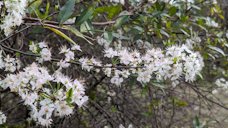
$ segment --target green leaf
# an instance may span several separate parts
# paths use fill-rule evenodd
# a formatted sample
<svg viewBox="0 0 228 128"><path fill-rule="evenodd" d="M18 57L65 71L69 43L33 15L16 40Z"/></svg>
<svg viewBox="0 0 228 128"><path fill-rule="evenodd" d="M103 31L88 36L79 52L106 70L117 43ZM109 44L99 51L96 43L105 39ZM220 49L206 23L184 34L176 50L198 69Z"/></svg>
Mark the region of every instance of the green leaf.
<svg viewBox="0 0 228 128"><path fill-rule="evenodd" d="M187 22L189 20L189 16L187 15L181 15L181 17L180 17L182 22Z"/></svg>
<svg viewBox="0 0 228 128"><path fill-rule="evenodd" d="M118 33L112 33L113 37L115 37L121 40L130 40L130 38L122 35Z"/></svg>
<svg viewBox="0 0 228 128"><path fill-rule="evenodd" d="M183 28L184 29L180 29L184 34L190 37L190 35L187 31L187 30Z"/></svg>
<svg viewBox="0 0 228 128"><path fill-rule="evenodd" d="M209 53L206 54L209 56L214 60L216 60L216 57L213 55Z"/></svg>
<svg viewBox="0 0 228 128"><path fill-rule="evenodd" d="M172 25L172 22L171 21L167 21L166 24L167 29L171 29Z"/></svg>
<svg viewBox="0 0 228 128"><path fill-rule="evenodd" d="M35 14L38 18L42 19L46 19L48 16L50 7L50 3L51 2L47 1L46 8L44 13L40 12L40 8L39 8L42 3L42 0L37 0L31 4L28 8L28 12L33 15Z"/></svg>
<svg viewBox="0 0 228 128"><path fill-rule="evenodd" d="M186 107L188 104L186 101L175 98L173 99L174 101L175 106L180 107Z"/></svg>
<svg viewBox="0 0 228 128"><path fill-rule="evenodd" d="M163 11L165 8L166 4L163 2L159 3L161 2L156 2L155 5L156 9L160 11Z"/></svg>
<svg viewBox="0 0 228 128"><path fill-rule="evenodd" d="M197 24L203 26L204 24L204 20L200 18L197 20Z"/></svg>
<svg viewBox="0 0 228 128"><path fill-rule="evenodd" d="M198 117L199 116L196 116L193 121L193 125L194 127L192 128L204 128L204 126L200 121Z"/></svg>
<svg viewBox="0 0 228 128"><path fill-rule="evenodd" d="M141 96L146 95L147 95L149 88L147 85L143 85L141 93Z"/></svg>
<svg viewBox="0 0 228 128"><path fill-rule="evenodd" d="M89 7L89 8L83 11L81 15L77 18L75 23L77 24L75 25L80 25L86 21L90 18L91 18L92 14L93 16L94 8L93 7Z"/></svg>
<svg viewBox="0 0 228 128"><path fill-rule="evenodd" d="M30 5L28 8L28 12L31 14L37 9L39 9L37 8L41 5L42 1L43 0L37 0L31 4Z"/></svg>
<svg viewBox="0 0 228 128"><path fill-rule="evenodd" d="M67 93L67 95L66 93L67 98L71 98L73 95L73 89L71 88Z"/></svg>
<svg viewBox="0 0 228 128"><path fill-rule="evenodd" d="M227 56L226 55L223 50L217 47L212 46L208 46L209 48L223 55L223 56Z"/></svg>
<svg viewBox="0 0 228 128"><path fill-rule="evenodd" d="M58 35L64 38L68 41L74 44L76 44L72 39L59 30L51 27L45 26L43 27L46 28L54 32Z"/></svg>
<svg viewBox="0 0 228 128"><path fill-rule="evenodd" d="M160 29L160 33L166 36L166 37L170 37L168 33L164 30Z"/></svg>
<svg viewBox="0 0 228 128"><path fill-rule="evenodd" d="M31 4L28 8L28 12L31 14L35 14L37 17L41 18L41 14L42 15L39 9L40 4L41 6L42 0L37 0Z"/></svg>
<svg viewBox="0 0 228 128"><path fill-rule="evenodd" d="M48 4L47 2L45 13L41 16L43 18L41 19L46 19L48 17L49 13L50 6L50 2L48 0Z"/></svg>
<svg viewBox="0 0 228 128"><path fill-rule="evenodd" d="M111 107L111 111L114 113L118 111L118 110L113 104Z"/></svg>
<svg viewBox="0 0 228 128"><path fill-rule="evenodd" d="M21 53L17 52L16 53L16 57L20 57L21 55Z"/></svg>
<svg viewBox="0 0 228 128"><path fill-rule="evenodd" d="M125 16L122 16L117 19L115 24L114 25L115 28L119 28L120 27L129 20L129 16L127 15L123 15Z"/></svg>
<svg viewBox="0 0 228 128"><path fill-rule="evenodd" d="M73 89L71 88L66 94L66 100L68 104L70 104L72 100L73 93Z"/></svg>
<svg viewBox="0 0 228 128"><path fill-rule="evenodd" d="M202 74L200 72L198 75L200 78L201 79L203 80L204 79Z"/></svg>
<svg viewBox="0 0 228 128"><path fill-rule="evenodd" d="M89 20L87 21L86 21L80 25L80 32L89 32L92 36L94 33L94 28L90 20Z"/></svg>
<svg viewBox="0 0 228 128"><path fill-rule="evenodd" d="M102 13L106 13L108 15L108 19L111 19L116 16L121 12L122 8L122 6L120 5L116 5L114 6L104 6L96 8L94 12L94 15L98 15L96 14L100 13L98 14Z"/></svg>
<svg viewBox="0 0 228 128"><path fill-rule="evenodd" d="M159 83L153 82L153 85L162 89L164 89L165 88L163 84Z"/></svg>
<svg viewBox="0 0 228 128"><path fill-rule="evenodd" d="M111 43L113 39L113 35L112 32L105 32L104 34L104 38L110 43Z"/></svg>
<svg viewBox="0 0 228 128"><path fill-rule="evenodd" d="M60 12L57 19L60 23L61 24L66 21L66 20L70 18L70 17L73 13L74 12L75 2L77 1L73 0L68 0L64 6L60 9Z"/></svg>
<svg viewBox="0 0 228 128"><path fill-rule="evenodd" d="M68 30L77 36L82 38L92 45L94 44L88 40L84 35L75 28L71 26L64 26L62 27Z"/></svg>
<svg viewBox="0 0 228 128"><path fill-rule="evenodd" d="M39 94L42 96L40 97L47 98L49 98L47 99L51 98L48 94L44 93Z"/></svg>
<svg viewBox="0 0 228 128"><path fill-rule="evenodd" d="M172 6L169 10L169 15L172 16L175 14L176 14L177 10L177 8L173 6L173 8Z"/></svg>
<svg viewBox="0 0 228 128"><path fill-rule="evenodd" d="M224 43L224 46L228 48L228 43Z"/></svg>
<svg viewBox="0 0 228 128"><path fill-rule="evenodd" d="M201 10L201 7L195 5L191 5L191 7L197 9L197 10Z"/></svg>

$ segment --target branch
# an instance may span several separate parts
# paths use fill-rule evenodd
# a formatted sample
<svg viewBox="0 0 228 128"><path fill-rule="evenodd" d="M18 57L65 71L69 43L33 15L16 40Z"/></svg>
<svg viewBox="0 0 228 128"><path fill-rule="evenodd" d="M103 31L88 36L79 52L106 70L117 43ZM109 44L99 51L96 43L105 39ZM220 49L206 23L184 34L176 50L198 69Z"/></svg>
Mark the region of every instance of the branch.
<svg viewBox="0 0 228 128"><path fill-rule="evenodd" d="M187 85L189 87L197 93L198 95L212 103L217 105L218 106L219 106L227 110L228 110L228 106L227 108L226 106L215 101L209 98L203 94L197 89L199 88L197 88L186 82L185 82Z"/></svg>
<svg viewBox="0 0 228 128"><path fill-rule="evenodd" d="M32 26L26 26L26 27L21 29L21 30L16 31L5 38L1 40L0 39L0 44L7 40L8 39L12 37L25 30L31 27Z"/></svg>
<svg viewBox="0 0 228 128"><path fill-rule="evenodd" d="M107 21L105 22L92 22L93 26L94 25L100 26L113 24L117 21ZM41 20L37 18L30 17L26 17L22 19L25 21L39 21L40 23ZM44 20L41 22L54 25L59 25L61 24L60 23L55 21ZM73 25L76 23L64 23L62 24L61 25Z"/></svg>
<svg viewBox="0 0 228 128"><path fill-rule="evenodd" d="M107 118L111 119L113 121L109 121L110 123L114 122L116 125L120 125L119 124L116 120L112 118L112 115L111 115L105 110L97 103L91 100L89 102L100 112L105 114Z"/></svg>

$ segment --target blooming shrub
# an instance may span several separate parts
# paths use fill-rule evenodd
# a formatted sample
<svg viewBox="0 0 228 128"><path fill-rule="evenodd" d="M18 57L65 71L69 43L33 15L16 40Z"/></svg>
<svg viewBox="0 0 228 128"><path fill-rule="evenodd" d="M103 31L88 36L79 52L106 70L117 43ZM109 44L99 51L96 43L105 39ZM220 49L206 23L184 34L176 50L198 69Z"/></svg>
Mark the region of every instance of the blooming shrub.
<svg viewBox="0 0 228 128"><path fill-rule="evenodd" d="M60 118L73 115L78 108L87 108L86 104L91 100L89 91L86 92L87 88L81 79L83 73L87 73L84 77L96 76L102 73L110 85L118 87L127 86L132 81L136 81L137 85L145 87L152 85L156 85L162 90L167 87L175 88L183 84L187 84L199 83L199 88L202 81L206 81L209 74L205 68L214 67L213 71L223 70L223 77L227 76L227 43L227 30L222 30L223 24L220 24L218 19L224 19L222 12L215 0L204 1L202 0L132 0L128 1L122 0L98 1L92 1L92 5L88 4L88 1L79 1L73 0L53 2L47 1L37 0L33 1L29 0L6 0L0 2L1 17L0 24L1 33L0 48L0 69L1 73L0 88L15 94L22 100L23 104L29 110L28 119L40 125L48 127L54 122L53 119L57 117ZM77 68L78 78L74 78L66 72L69 70L73 71L73 65L81 66ZM219 79L214 83L221 88L227 88L227 81L224 79ZM4 112L0 111L0 125L7 122L7 118ZM208 61L214 61L219 58L221 63L225 62L225 64L220 66L209 64ZM210 8L210 14L205 13L204 7ZM14 36L18 36L19 40L15 41L11 40ZM198 92L195 86L191 86L194 91ZM91 49L99 49L93 54ZM115 126L124 127L121 123ZM24 34L27 29L30 33ZM214 88L213 95L217 91ZM133 127L130 121L129 127ZM53 40L51 34L55 35ZM78 6L80 11L76 10ZM35 34L40 31L41 34ZM176 100L171 99L178 104ZM20 33L23 35L19 38Z"/></svg>

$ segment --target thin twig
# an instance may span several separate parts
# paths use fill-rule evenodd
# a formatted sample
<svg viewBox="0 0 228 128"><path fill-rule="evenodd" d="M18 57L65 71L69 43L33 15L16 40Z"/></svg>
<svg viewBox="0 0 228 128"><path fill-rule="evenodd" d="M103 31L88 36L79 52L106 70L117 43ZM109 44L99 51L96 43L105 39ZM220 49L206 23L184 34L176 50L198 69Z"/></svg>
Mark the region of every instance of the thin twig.
<svg viewBox="0 0 228 128"><path fill-rule="evenodd" d="M107 21L105 22L92 22L93 26L94 25L100 26L113 24L117 21ZM44 23L55 25L59 25L61 24L60 23L55 21L43 20L43 24ZM40 19L31 17L26 17L24 18L23 19L23 20L28 21L40 21ZM75 23L62 23L61 25L75 25Z"/></svg>
<svg viewBox="0 0 228 128"><path fill-rule="evenodd" d="M0 39L0 44L7 40L8 39L12 37L25 30L31 27L32 26L26 26L26 27L21 29L21 30L16 31L5 38L1 40Z"/></svg>
<svg viewBox="0 0 228 128"><path fill-rule="evenodd" d="M228 110L228 106L227 108L226 106L219 103L211 99L204 95L196 88L190 84L186 82L186 85L196 92L198 95L207 100L214 104L216 104L216 105L221 107L227 110Z"/></svg>

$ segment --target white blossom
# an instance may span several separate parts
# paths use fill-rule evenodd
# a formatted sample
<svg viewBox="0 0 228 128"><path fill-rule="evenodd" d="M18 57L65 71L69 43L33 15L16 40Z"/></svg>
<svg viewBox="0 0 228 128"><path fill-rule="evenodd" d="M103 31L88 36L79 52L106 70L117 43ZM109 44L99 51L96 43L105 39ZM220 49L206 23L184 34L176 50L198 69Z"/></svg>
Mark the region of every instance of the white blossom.
<svg viewBox="0 0 228 128"><path fill-rule="evenodd" d="M133 57L126 48L124 49L119 51L118 55L120 59L120 63L122 63L126 65L128 65L133 59Z"/></svg>
<svg viewBox="0 0 228 128"><path fill-rule="evenodd" d="M204 20L206 20L206 25L210 26L211 27L219 27L218 23L215 22L212 18L208 17Z"/></svg>
<svg viewBox="0 0 228 128"><path fill-rule="evenodd" d="M3 69L5 67L5 63L3 59L2 50L0 50L0 69Z"/></svg>
<svg viewBox="0 0 228 128"><path fill-rule="evenodd" d="M56 109L56 115L59 116L67 116L73 113L73 108L66 104L68 103L65 101L59 101L55 103Z"/></svg>
<svg viewBox="0 0 228 128"><path fill-rule="evenodd" d="M123 78L118 76L115 76L111 78L111 83L116 85L119 86L120 86L123 81Z"/></svg>
<svg viewBox="0 0 228 128"><path fill-rule="evenodd" d="M150 81L151 77L151 72L147 71L141 72L142 71L138 72L137 82L138 81L144 83L148 83Z"/></svg>
<svg viewBox="0 0 228 128"><path fill-rule="evenodd" d="M220 78L216 80L215 83L218 87L225 89L228 89L228 81L224 78Z"/></svg>
<svg viewBox="0 0 228 128"><path fill-rule="evenodd" d="M97 40L98 44L105 47L105 48L109 48L110 43L105 39L99 36L98 35Z"/></svg>
<svg viewBox="0 0 228 128"><path fill-rule="evenodd" d="M59 60L61 61L57 62L57 65L61 68L66 68L70 66L70 62L69 64L68 62L64 60Z"/></svg>
<svg viewBox="0 0 228 128"><path fill-rule="evenodd" d="M200 71L201 71L204 65L203 60L199 53L195 52L193 52L191 47L189 47L186 45L176 46L178 45L174 45L170 47L169 47L163 52L161 49L157 48L147 49L146 54L142 55L136 50L135 51L131 52L125 48L119 50L115 50L111 48L107 49L106 50L104 56L110 58L116 57L120 59L120 63L125 65L128 66L132 66L136 67L140 65L144 65L144 68L141 69L131 68L130 69L121 71L116 69L114 71L114 77L111 78L111 83L118 85L123 82L123 78L128 78L129 74L130 76L130 72L138 74L137 81L144 83L148 82L153 78L160 81L161 80L171 80L172 85L175 86L179 84L178 79L183 76L184 76L186 81L190 82L195 81L197 75L200 75ZM107 64L106 66L103 70L105 74L109 77L111 77L112 70L111 68L107 68ZM194 37L193 38L194 40L199 41L201 41L200 40ZM110 63L108 66L112 67L111 66ZM120 77L118 76L122 76L122 78Z"/></svg>
<svg viewBox="0 0 228 128"><path fill-rule="evenodd" d="M87 102L88 98L85 94L85 90L83 85L77 80L72 81L70 78L64 75L60 71L56 71L55 74L51 75L48 73L47 69L43 67L39 67L37 64L33 63L32 65L26 67L20 72L16 74L7 75L5 79L1 80L0 86L4 89L9 88L11 92L17 92L24 102L24 104L28 106L31 110L30 115L31 119L35 121L39 124L47 127L51 125L52 121L52 115L55 113L56 116L63 116L70 115L73 111L74 107L72 107L75 103L78 107L82 107ZM73 94L71 98L72 100L71 105L68 104L66 95L69 90L73 90ZM53 94L53 84L59 84L62 86L61 89L57 90ZM10 61L9 57L7 61Z"/></svg>
<svg viewBox="0 0 228 128"><path fill-rule="evenodd" d="M37 53L38 52L38 48L36 44L34 42L31 42L30 46L29 44L29 50L33 52L33 53Z"/></svg>
<svg viewBox="0 0 228 128"><path fill-rule="evenodd" d="M43 42L38 43L39 48L43 49L44 48L48 48L47 43L45 41L41 41Z"/></svg>
<svg viewBox="0 0 228 128"><path fill-rule="evenodd" d="M131 73L127 70L122 70L124 71L120 71L122 72L120 73L122 77L127 78L128 78L128 77L130 74Z"/></svg>
<svg viewBox="0 0 228 128"><path fill-rule="evenodd" d="M104 57L111 58L112 58L118 55L117 51L114 51L113 48L107 48L109 49L105 49L104 53Z"/></svg>
<svg viewBox="0 0 228 128"><path fill-rule="evenodd" d="M51 50L47 48L43 48L40 53L41 55L41 59L44 61L50 61L51 59L51 55L52 57L51 52Z"/></svg>
<svg viewBox="0 0 228 128"><path fill-rule="evenodd" d="M70 18L63 23L65 24L71 24L75 23L75 21L76 17L72 17L74 18Z"/></svg>
<svg viewBox="0 0 228 128"><path fill-rule="evenodd" d="M68 49L66 45L62 45L64 46L61 46L59 50L60 50L59 54L65 53L64 54L70 51L70 49Z"/></svg>
<svg viewBox="0 0 228 128"><path fill-rule="evenodd" d="M148 2L153 3L154 3L158 0L148 0ZM163 1L164 1L165 0L163 0Z"/></svg>
<svg viewBox="0 0 228 128"><path fill-rule="evenodd" d="M0 125L5 123L6 122L6 118L5 113L4 115L2 111L0 111Z"/></svg>
<svg viewBox="0 0 228 128"><path fill-rule="evenodd" d="M103 72L104 72L106 76L111 77L112 69L113 68L108 68L112 66L112 64L107 64L103 66L105 66L105 68L103 68Z"/></svg>
<svg viewBox="0 0 228 128"><path fill-rule="evenodd" d="M20 95L23 100L24 98L24 104L27 105L32 105L39 97L37 93L36 92L32 93L28 93L27 91L24 93L19 93L19 95Z"/></svg>
<svg viewBox="0 0 228 128"><path fill-rule="evenodd" d="M79 61L81 63L82 69L84 69L88 71L90 71L92 68L93 67L89 64L93 64L91 62L90 63L88 58L80 58Z"/></svg>
<svg viewBox="0 0 228 128"><path fill-rule="evenodd" d="M65 60L67 61L74 60L74 56L75 56L74 52L70 51L69 51L65 53Z"/></svg>
<svg viewBox="0 0 228 128"><path fill-rule="evenodd" d="M76 44L72 46L71 49L71 50L75 50L82 51L80 47L81 46Z"/></svg>
<svg viewBox="0 0 228 128"><path fill-rule="evenodd" d="M13 32L13 27L21 25L23 22L23 17L25 16L25 12L28 1L26 0L7 0L3 2L0 2L0 9L4 2L4 5L6 8L7 15L3 16L5 18L2 20L2 24L0 24L0 27L3 31L4 29L4 34L7 36Z"/></svg>
<svg viewBox="0 0 228 128"><path fill-rule="evenodd" d="M78 106L79 107L83 107L83 105L85 105L89 98L87 97L89 96L77 96L79 97L74 97L74 101Z"/></svg>
<svg viewBox="0 0 228 128"><path fill-rule="evenodd" d="M120 4L124 5L125 4L125 0L110 0L110 2L120 3Z"/></svg>
<svg viewBox="0 0 228 128"><path fill-rule="evenodd" d="M16 67L16 59L15 58L11 58L8 54L4 59L5 63L4 61L5 72L6 71L14 72L17 68Z"/></svg>

